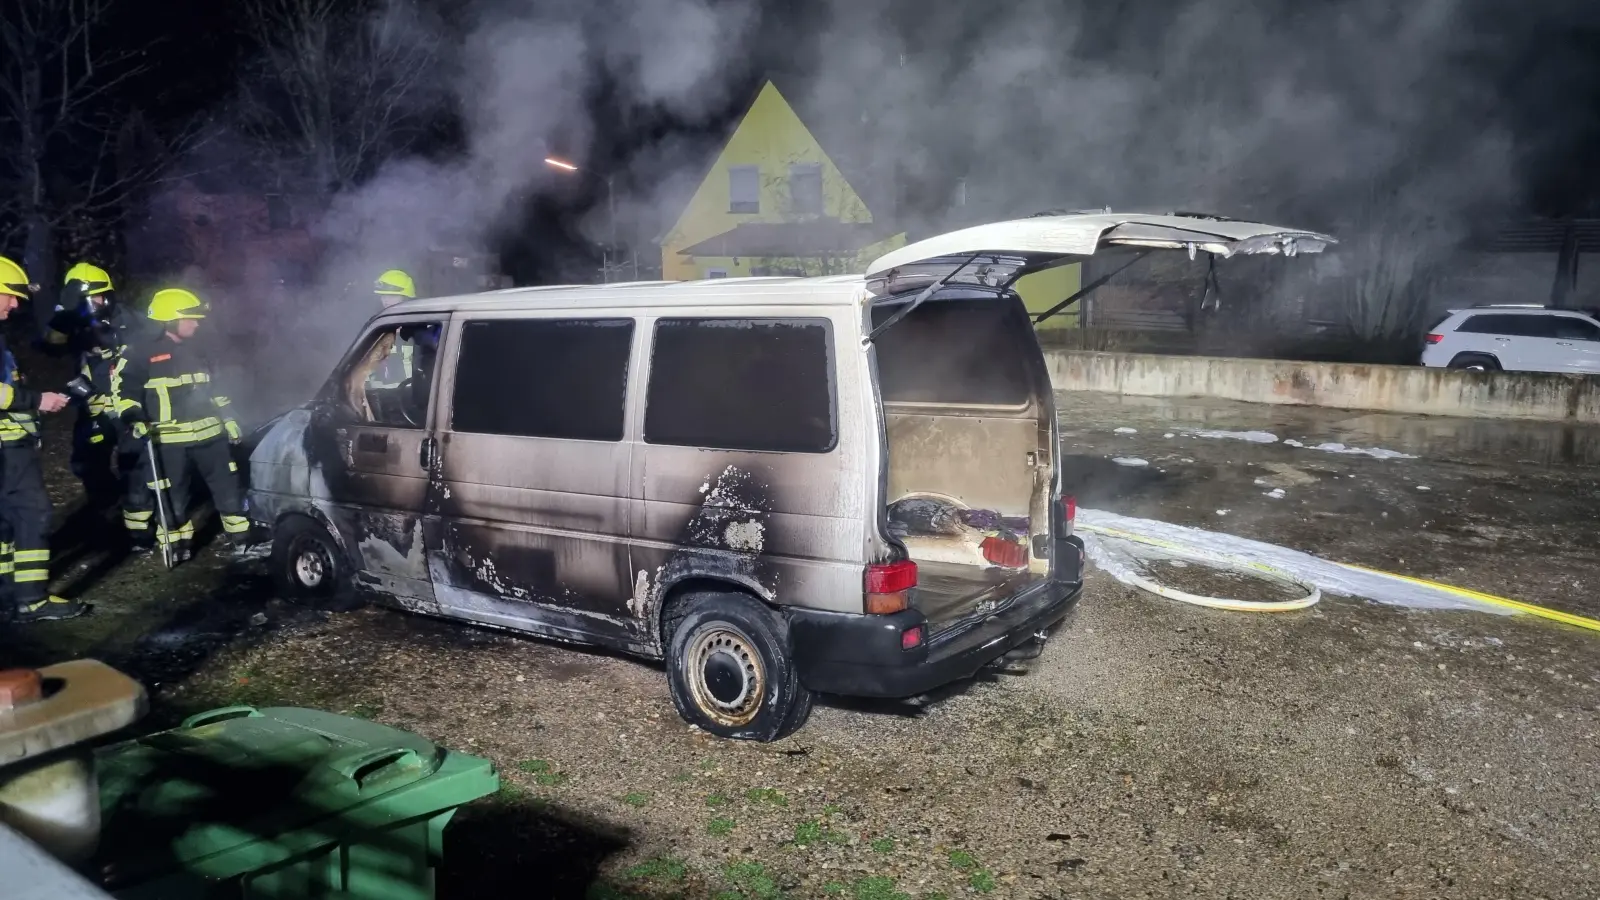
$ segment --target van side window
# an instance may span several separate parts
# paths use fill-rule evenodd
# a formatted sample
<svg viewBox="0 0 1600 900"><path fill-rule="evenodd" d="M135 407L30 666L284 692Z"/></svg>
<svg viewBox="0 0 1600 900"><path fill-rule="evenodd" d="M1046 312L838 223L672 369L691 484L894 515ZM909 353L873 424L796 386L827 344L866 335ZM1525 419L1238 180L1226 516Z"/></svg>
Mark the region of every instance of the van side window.
<svg viewBox="0 0 1600 900"><path fill-rule="evenodd" d="M656 323L644 426L646 443L733 450L826 453L836 445L833 366L830 322L826 319L661 319Z"/></svg>
<svg viewBox="0 0 1600 900"><path fill-rule="evenodd" d="M453 391L451 429L457 432L614 442L623 438L626 383L634 320L624 319L546 319L469 321L464 325Z"/></svg>
<svg viewBox="0 0 1600 900"><path fill-rule="evenodd" d="M366 347L346 376L345 391L348 407L356 413L358 420L371 424L404 428L422 428L425 424L442 323L437 321L403 323L385 328L372 334Z"/></svg>

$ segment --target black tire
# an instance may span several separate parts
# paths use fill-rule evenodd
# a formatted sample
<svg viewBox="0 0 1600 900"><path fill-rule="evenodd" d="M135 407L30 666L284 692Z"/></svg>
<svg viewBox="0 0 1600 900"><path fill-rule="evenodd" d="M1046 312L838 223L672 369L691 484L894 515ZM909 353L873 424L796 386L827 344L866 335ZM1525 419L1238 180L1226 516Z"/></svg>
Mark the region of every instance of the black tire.
<svg viewBox="0 0 1600 900"><path fill-rule="evenodd" d="M790 658L787 625L783 618L754 598L736 593L711 593L686 597L671 619L675 626L668 639L667 670L672 699L684 720L712 734L727 738L769 742L788 736L803 725L812 709L813 695L800 682Z"/></svg>
<svg viewBox="0 0 1600 900"><path fill-rule="evenodd" d="M1462 353L1453 358L1447 367L1451 369L1471 371L1490 372L1500 371L1502 367L1494 357L1486 354L1470 353Z"/></svg>
<svg viewBox="0 0 1600 900"><path fill-rule="evenodd" d="M279 524L274 533L271 563L274 579L283 598L291 602L308 607L338 611L352 609L359 604L353 590L350 567L338 545L322 525L305 516L292 516Z"/></svg>

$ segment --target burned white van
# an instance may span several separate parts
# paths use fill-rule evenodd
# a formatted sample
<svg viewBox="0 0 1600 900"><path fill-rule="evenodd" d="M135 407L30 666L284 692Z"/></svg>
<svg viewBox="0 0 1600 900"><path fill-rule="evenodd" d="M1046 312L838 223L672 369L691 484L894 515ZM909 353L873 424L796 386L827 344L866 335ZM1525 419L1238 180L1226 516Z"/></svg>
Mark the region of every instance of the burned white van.
<svg viewBox="0 0 1600 900"><path fill-rule="evenodd" d="M1012 283L1021 275L1120 244L1228 254L1321 249L1325 236L1227 220L1102 214L1038 217L946 234L880 258L865 275L535 288L400 303L372 319L315 400L277 420L251 454L251 516L274 536L273 566L287 592L306 599L367 595L408 610L665 660L673 698L685 720L718 735L771 741L803 724L815 693L904 698L970 675L1010 654L1030 656L1079 601L1084 557L1060 483L1055 413L1043 356Z"/></svg>

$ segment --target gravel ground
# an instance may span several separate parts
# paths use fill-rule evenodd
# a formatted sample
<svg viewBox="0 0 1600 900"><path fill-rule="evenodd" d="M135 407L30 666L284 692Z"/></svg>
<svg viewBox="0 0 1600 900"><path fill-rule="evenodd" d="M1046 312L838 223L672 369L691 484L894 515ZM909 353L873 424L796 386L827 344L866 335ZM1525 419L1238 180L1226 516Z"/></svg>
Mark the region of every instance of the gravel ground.
<svg viewBox="0 0 1600 900"><path fill-rule="evenodd" d="M440 897L499 896L533 878L552 885L550 896L581 896L596 883L618 896L854 896L1239 896L1594 897L1600 888L1591 848L1596 844L1597 679L1593 638L1538 623L1330 602L1305 615L1259 617L1203 611L1139 595L1096 574L1089 602L1025 675L990 678L911 705L825 704L793 739L770 746L719 741L688 729L674 714L660 670L645 664L371 609L288 625L253 646L223 651L194 680L165 692L160 702L175 713L234 702L308 704L375 718L496 760L507 786L496 800L468 807L451 831Z"/></svg>
<svg viewBox="0 0 1600 900"><path fill-rule="evenodd" d="M675 714L657 666L373 608L328 616L273 601L257 562L228 566L208 555L170 575L155 561L77 561L96 616L0 636L0 657L24 663L93 652L154 685L151 729L196 710L234 703L305 705L376 719L495 760L506 786L497 797L465 807L447 833L439 897L959 897L1311 897L1592 898L1600 895L1594 848L1600 838L1600 636L1527 618L1407 611L1333 598L1304 613L1267 616L1205 611L1140 594L1094 572L1081 610L1025 674L993 675L905 705L825 702L795 737L771 746L720 741L689 729ZM1076 461L1112 476L1085 479L1088 505L1234 531L1372 565L1423 562L1407 571L1577 609L1594 608L1581 582L1594 579L1592 472L1581 459L1537 459L1473 450L1478 459L1379 460L1222 439L1164 438L1184 412L1083 403L1064 409ZM1344 434L1354 429L1327 416L1204 408L1194 424ZM1271 499L1255 478L1281 479L1287 497ZM1142 456L1152 463L1138 470L1109 462L1111 456ZM1496 524L1495 509L1511 495L1523 498Z"/></svg>

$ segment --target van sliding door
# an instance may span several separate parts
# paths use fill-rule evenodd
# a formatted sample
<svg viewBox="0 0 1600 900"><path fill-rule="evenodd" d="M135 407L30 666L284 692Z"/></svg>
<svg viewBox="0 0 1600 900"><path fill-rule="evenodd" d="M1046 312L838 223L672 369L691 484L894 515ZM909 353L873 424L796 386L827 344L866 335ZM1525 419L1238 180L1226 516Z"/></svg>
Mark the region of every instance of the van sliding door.
<svg viewBox="0 0 1600 900"><path fill-rule="evenodd" d="M438 472L433 500L441 521L433 554L433 574L441 605L453 615L550 637L630 647L639 629L628 611L631 587L629 550L631 449L625 438L628 369L636 330L633 318L595 313L592 318L539 318L526 313L489 314L459 321L458 351L451 379L441 387Z"/></svg>

